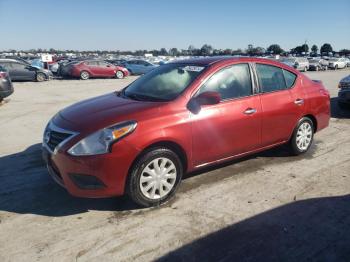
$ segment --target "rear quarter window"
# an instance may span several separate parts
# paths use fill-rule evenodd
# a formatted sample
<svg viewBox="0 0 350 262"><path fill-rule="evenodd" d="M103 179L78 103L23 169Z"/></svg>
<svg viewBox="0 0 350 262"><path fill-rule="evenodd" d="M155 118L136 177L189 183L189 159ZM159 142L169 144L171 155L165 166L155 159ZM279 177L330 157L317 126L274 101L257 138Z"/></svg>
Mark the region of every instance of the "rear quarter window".
<svg viewBox="0 0 350 262"><path fill-rule="evenodd" d="M289 71L285 70L283 70L284 78L285 78L286 86L287 88L291 88L294 84L296 80L297 76L297 75Z"/></svg>

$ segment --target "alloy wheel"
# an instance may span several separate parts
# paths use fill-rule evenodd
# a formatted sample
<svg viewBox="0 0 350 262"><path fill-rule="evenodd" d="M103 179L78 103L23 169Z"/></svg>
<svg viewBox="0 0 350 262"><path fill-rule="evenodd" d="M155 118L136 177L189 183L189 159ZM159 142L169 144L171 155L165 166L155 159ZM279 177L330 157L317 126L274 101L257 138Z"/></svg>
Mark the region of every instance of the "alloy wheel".
<svg viewBox="0 0 350 262"><path fill-rule="evenodd" d="M296 144L299 150L304 151L306 151L310 145L310 144L312 140L313 131L312 130L312 126L307 122L303 122L299 127L297 131L296 140Z"/></svg>

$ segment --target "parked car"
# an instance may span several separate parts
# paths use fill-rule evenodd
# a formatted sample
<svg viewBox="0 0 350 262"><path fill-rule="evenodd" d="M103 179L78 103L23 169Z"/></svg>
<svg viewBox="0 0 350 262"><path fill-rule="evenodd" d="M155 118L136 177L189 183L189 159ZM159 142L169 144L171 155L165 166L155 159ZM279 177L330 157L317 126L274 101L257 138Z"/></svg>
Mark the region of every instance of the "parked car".
<svg viewBox="0 0 350 262"><path fill-rule="evenodd" d="M31 81L35 80L39 82L51 79L53 75L52 74L49 70L47 70L35 67L32 66L12 59L0 59L0 65L4 67L8 70L10 77L12 81L24 81L26 80Z"/></svg>
<svg viewBox="0 0 350 262"><path fill-rule="evenodd" d="M307 58L301 57L285 57L287 58L282 58L281 61L283 63L300 71L302 71L306 72L309 68L309 62Z"/></svg>
<svg viewBox="0 0 350 262"><path fill-rule="evenodd" d="M129 71L125 68L120 66L116 66L105 61L99 60L86 60L82 61L76 61L68 63L65 67L62 68L61 73L63 75L68 75L72 77L77 77L83 80L86 80L90 78L105 77L115 77L119 79L123 78L129 75Z"/></svg>
<svg viewBox="0 0 350 262"><path fill-rule="evenodd" d="M130 74L137 75L145 74L157 67L157 66L149 62L142 60L131 60L123 63L123 65L127 68L130 73Z"/></svg>
<svg viewBox="0 0 350 262"><path fill-rule="evenodd" d="M338 99L338 103L341 108L345 108L345 107L350 105L350 75L341 80L339 83L338 88L339 86Z"/></svg>
<svg viewBox="0 0 350 262"><path fill-rule="evenodd" d="M314 133L328 126L330 117L330 100L329 93L319 81L313 81L296 70L285 65L271 60L254 58L225 58L211 57L172 62L156 68L138 79L119 92L115 92L83 101L62 110L52 118L45 129L43 139L43 153L49 172L55 181L64 187L73 195L83 197L102 197L122 195L126 192L138 205L151 206L162 204L174 195L183 174L205 167L250 154L283 144L287 144L294 155L304 154L312 144Z"/></svg>
<svg viewBox="0 0 350 262"><path fill-rule="evenodd" d="M328 68L328 64L330 63L326 60L319 58L315 59L313 59L309 60L309 70L317 71L322 70L327 70Z"/></svg>
<svg viewBox="0 0 350 262"><path fill-rule="evenodd" d="M344 58L344 59L346 63L346 67L350 67L350 58Z"/></svg>
<svg viewBox="0 0 350 262"><path fill-rule="evenodd" d="M110 63L117 66L124 66L123 64L128 60L122 59L113 59L111 60L106 60L106 62Z"/></svg>
<svg viewBox="0 0 350 262"><path fill-rule="evenodd" d="M0 65L0 102L5 98L11 95L14 91L14 89L9 75L7 69Z"/></svg>
<svg viewBox="0 0 350 262"><path fill-rule="evenodd" d="M338 69L342 69L346 67L347 65L347 63L345 59L343 58L332 58L330 59L329 60L329 68L336 70Z"/></svg>

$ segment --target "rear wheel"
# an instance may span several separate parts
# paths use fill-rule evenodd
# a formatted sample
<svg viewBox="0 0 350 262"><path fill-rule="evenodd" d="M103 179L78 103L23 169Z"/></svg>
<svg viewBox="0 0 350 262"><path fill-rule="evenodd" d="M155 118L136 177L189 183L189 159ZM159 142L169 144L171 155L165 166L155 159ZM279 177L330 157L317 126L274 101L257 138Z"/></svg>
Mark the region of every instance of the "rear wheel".
<svg viewBox="0 0 350 262"><path fill-rule="evenodd" d="M334 70L337 70L338 69L338 65L335 65Z"/></svg>
<svg viewBox="0 0 350 262"><path fill-rule="evenodd" d="M290 141L290 147L292 154L297 155L303 154L304 153L308 151L313 141L314 131L314 126L312 121L310 118L304 117L299 122L293 133L292 137Z"/></svg>
<svg viewBox="0 0 350 262"><path fill-rule="evenodd" d="M89 79L90 75L89 74L87 71L82 71L80 74L80 79L85 80Z"/></svg>
<svg viewBox="0 0 350 262"><path fill-rule="evenodd" d="M117 79L121 79L124 78L124 73L123 72L119 70L119 71L116 72L115 75Z"/></svg>
<svg viewBox="0 0 350 262"><path fill-rule="evenodd" d="M37 82L42 82L46 80L46 75L43 73L39 73L41 72L37 73L36 78Z"/></svg>
<svg viewBox="0 0 350 262"><path fill-rule="evenodd" d="M127 192L128 194L134 202L144 207L158 206L168 201L174 194L181 180L183 169L179 156L171 150L166 148L156 148L149 151L142 155L132 168L127 184Z"/></svg>

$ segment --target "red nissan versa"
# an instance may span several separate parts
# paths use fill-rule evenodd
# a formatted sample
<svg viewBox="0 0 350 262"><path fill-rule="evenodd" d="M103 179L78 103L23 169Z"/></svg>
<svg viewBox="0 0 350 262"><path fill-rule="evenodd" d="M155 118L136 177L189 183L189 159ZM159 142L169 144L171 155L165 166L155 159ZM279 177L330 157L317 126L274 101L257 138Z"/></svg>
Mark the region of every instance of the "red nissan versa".
<svg viewBox="0 0 350 262"><path fill-rule="evenodd" d="M307 151L312 143L314 133L328 126L330 115L330 100L329 93L321 83L310 79L292 68L277 62L263 59L247 58L220 58L216 57L179 61L163 65L142 76L121 91L108 94L77 103L61 111L53 117L45 129L43 141L43 153L49 172L55 181L64 187L73 195L81 197L99 197L118 196L126 193L137 203L143 206L159 205L174 195L184 173L283 144L288 144L293 154L301 154Z"/></svg>
<svg viewBox="0 0 350 262"><path fill-rule="evenodd" d="M68 70L68 75L73 77L77 77L83 80L86 80L90 78L103 77L115 77L119 79L123 78L129 75L129 71L125 68L120 66L116 66L107 62L100 60L87 60L79 62L72 63Z"/></svg>

